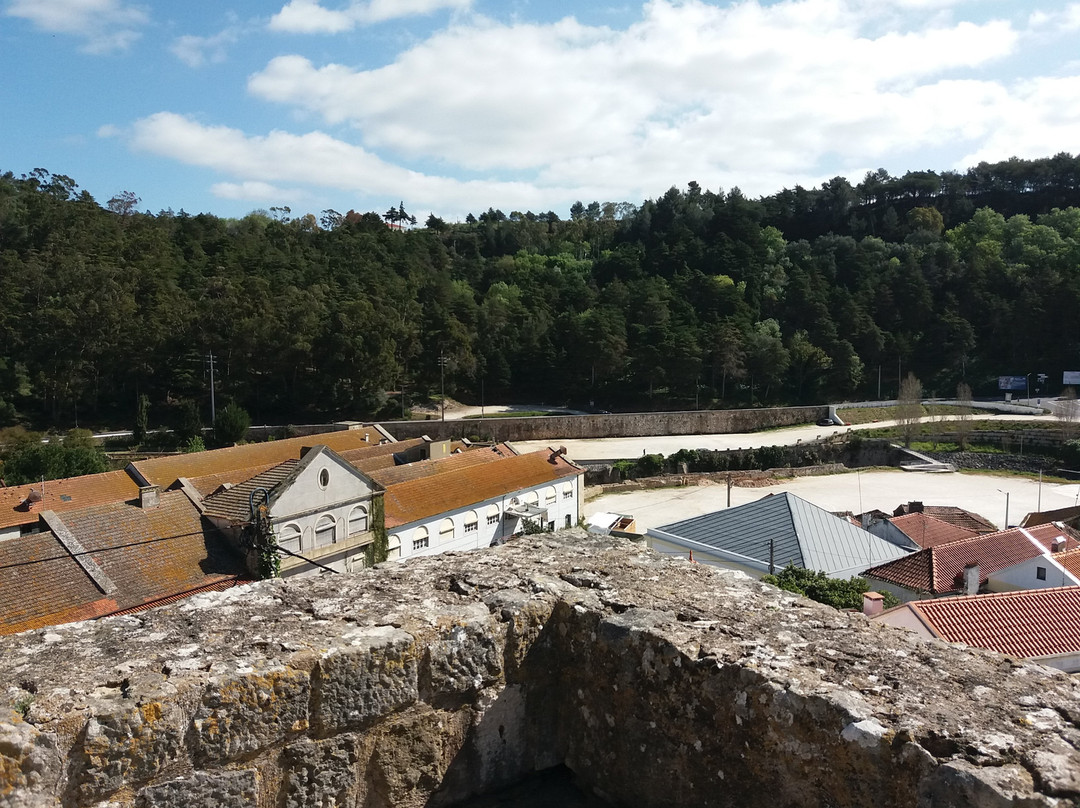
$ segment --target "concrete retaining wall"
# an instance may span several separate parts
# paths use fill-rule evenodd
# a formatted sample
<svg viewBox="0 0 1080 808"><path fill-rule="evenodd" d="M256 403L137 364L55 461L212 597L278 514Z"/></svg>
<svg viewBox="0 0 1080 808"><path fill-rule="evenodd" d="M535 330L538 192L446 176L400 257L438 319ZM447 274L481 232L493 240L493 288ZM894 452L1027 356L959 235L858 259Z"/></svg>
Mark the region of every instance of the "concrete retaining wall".
<svg viewBox="0 0 1080 808"><path fill-rule="evenodd" d="M384 422L383 426L399 440L428 435L434 439L460 438L474 435L499 441L625 437L750 432L768 428L813 423L829 414L826 406L738 410L712 410L673 412L545 416L439 421L406 421Z"/></svg>

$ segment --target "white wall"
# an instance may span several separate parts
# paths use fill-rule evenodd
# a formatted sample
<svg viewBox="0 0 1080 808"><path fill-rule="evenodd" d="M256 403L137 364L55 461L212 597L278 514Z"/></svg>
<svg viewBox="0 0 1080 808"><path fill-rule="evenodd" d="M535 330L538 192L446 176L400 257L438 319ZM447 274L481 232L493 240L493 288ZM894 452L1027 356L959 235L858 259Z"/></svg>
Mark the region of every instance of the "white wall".
<svg viewBox="0 0 1080 808"><path fill-rule="evenodd" d="M1004 569L988 577L987 588L991 591L998 592L1080 585L1079 581L1048 554L1044 554ZM1044 569L1045 578L1040 580L1038 576L1038 568Z"/></svg>
<svg viewBox="0 0 1080 808"><path fill-rule="evenodd" d="M521 519L507 518L505 512L515 498L524 502L531 494L536 496L539 506L548 512L544 527L553 522L556 530L567 527L567 517L571 527L577 525L582 513L582 474L533 487L523 489L495 498L489 499L390 530L390 548L400 541L399 559L445 552L462 551L489 547L494 542L508 539L521 529ZM478 518L476 531L465 532L466 518L474 510ZM453 530L449 537L440 537L440 527L447 517L453 521ZM428 546L414 549L414 543L422 528L427 530ZM499 519L495 524L488 524L488 514L493 505L497 508ZM553 487L555 496L554 501L549 501L546 495Z"/></svg>

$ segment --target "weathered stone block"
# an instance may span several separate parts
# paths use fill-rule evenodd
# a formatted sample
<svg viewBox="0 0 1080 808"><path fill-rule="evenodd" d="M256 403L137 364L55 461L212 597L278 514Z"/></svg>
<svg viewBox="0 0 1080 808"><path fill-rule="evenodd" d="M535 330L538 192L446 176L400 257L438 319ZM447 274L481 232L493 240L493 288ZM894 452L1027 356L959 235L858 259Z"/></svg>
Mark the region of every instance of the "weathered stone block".
<svg viewBox="0 0 1080 808"><path fill-rule="evenodd" d="M484 604L470 604L455 615L438 620L438 638L428 642L427 664L422 676L425 691L422 695L426 701L438 700L444 696L460 696L476 692L498 680L502 673L504 646L502 631Z"/></svg>
<svg viewBox="0 0 1080 808"><path fill-rule="evenodd" d="M324 735L343 730L361 728L382 717L411 705L418 700L418 673L420 652L412 635L402 630L389 627L372 627L347 632L342 639L348 644L328 651L320 660L312 679L312 724L317 732Z"/></svg>
<svg viewBox="0 0 1080 808"><path fill-rule="evenodd" d="M258 774L253 770L211 772L198 772L188 777L142 789L135 802L136 808L178 808L182 806L212 806L216 808L250 808L255 805L258 797Z"/></svg>
<svg viewBox="0 0 1080 808"><path fill-rule="evenodd" d="M207 761L225 762L250 756L266 747L279 742L289 734L305 731L308 727L308 708L310 697L310 677L308 673L289 669L278 669L217 678L208 688L193 722L196 760L201 764Z"/></svg>
<svg viewBox="0 0 1080 808"><path fill-rule="evenodd" d="M358 804L364 762L358 741L355 737L347 735L320 742L305 740L285 748L282 755L283 780L279 804L285 808L323 808L327 806L350 806Z"/></svg>
<svg viewBox="0 0 1080 808"><path fill-rule="evenodd" d="M9 712L5 719L0 719L0 805L4 808L33 808L57 804L52 794L60 777L61 763L54 736L49 733L43 733L21 719L18 713Z"/></svg>
<svg viewBox="0 0 1080 808"><path fill-rule="evenodd" d="M77 776L78 790L82 800L102 798L123 787L141 785L184 756L184 719L177 704L154 701L131 705L125 700L107 705L99 703L86 725L81 748L83 765Z"/></svg>

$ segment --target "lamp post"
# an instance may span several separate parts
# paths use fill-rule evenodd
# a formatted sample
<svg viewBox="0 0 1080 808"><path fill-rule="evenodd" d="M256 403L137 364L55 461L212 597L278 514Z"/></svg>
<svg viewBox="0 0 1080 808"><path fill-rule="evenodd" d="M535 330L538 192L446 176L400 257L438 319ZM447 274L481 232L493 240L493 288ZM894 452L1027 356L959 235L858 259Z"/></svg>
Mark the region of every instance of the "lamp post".
<svg viewBox="0 0 1080 808"><path fill-rule="evenodd" d="M1010 492L1004 491L1001 489L996 489L999 493L1003 493L1006 497L1005 518L1004 529L1008 529L1009 525L1009 512Z"/></svg>
<svg viewBox="0 0 1080 808"><path fill-rule="evenodd" d="M441 402L441 421L445 421L445 366L448 358L444 355L440 355L438 359L438 363L440 367Z"/></svg>

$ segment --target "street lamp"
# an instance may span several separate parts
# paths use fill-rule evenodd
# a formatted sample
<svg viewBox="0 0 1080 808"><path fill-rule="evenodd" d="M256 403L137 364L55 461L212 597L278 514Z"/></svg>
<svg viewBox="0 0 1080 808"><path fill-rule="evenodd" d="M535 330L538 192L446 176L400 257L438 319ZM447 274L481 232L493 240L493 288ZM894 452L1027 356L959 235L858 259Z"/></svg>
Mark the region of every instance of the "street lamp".
<svg viewBox="0 0 1080 808"><path fill-rule="evenodd" d="M1009 524L1009 510L1010 492L1004 491L1001 489L996 489L999 493L1003 493L1006 497L1005 519L1004 528L1008 530Z"/></svg>
<svg viewBox="0 0 1080 808"><path fill-rule="evenodd" d="M440 355L438 359L438 363L440 367L441 401L441 421L445 421L445 382L444 378L445 374L445 366L447 362L447 357L444 355Z"/></svg>

